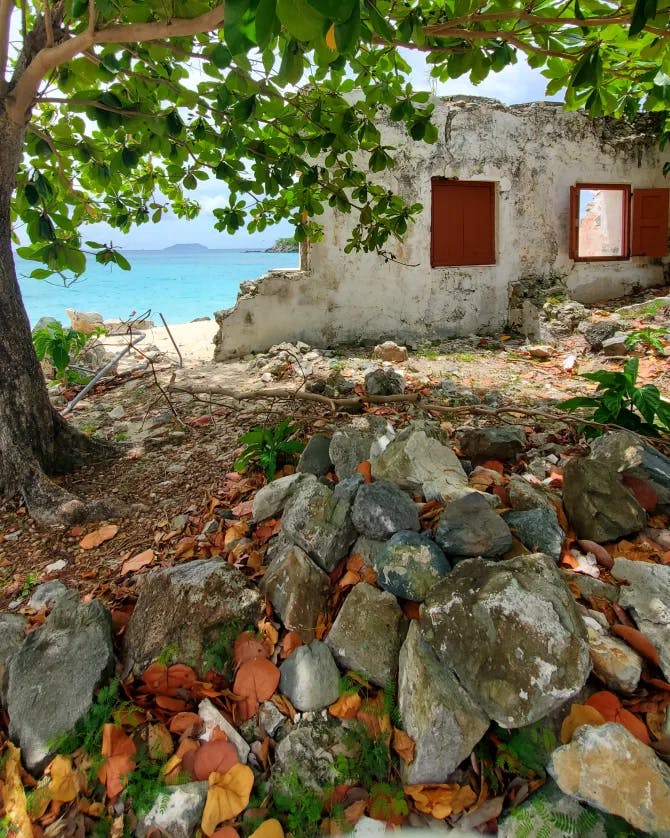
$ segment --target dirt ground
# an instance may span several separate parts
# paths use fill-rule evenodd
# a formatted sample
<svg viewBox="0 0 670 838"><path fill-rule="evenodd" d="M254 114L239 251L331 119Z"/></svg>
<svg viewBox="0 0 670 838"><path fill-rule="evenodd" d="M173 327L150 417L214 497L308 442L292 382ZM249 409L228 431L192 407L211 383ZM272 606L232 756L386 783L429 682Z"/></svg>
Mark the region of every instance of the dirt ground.
<svg viewBox="0 0 670 838"><path fill-rule="evenodd" d="M134 603L137 576L122 573L123 562L150 549L153 553L147 569L167 566L195 556L216 555L216 541L201 532L211 520L210 530L229 531L230 520L242 515L244 507L264 480L261 474L240 478L232 472L242 434L252 426L275 422L287 414L299 425L301 438L350 422L351 413L332 412L327 405L301 401L257 400L235 403L221 397L212 403L181 393L166 395L169 382L193 386L202 383L244 390L267 386L297 389L306 383L288 364L281 379L263 384L259 367L252 368L248 360L219 364L207 363L213 323L199 324L197 348L177 326L173 331L176 342L182 342L185 367L179 370L173 346L163 333L150 334L139 348L150 354L150 345L157 347L156 360L149 366L139 354L124 362L119 375L94 389L75 409L71 420L86 432L120 443L124 450L120 459L64 477L62 485L84 498L110 497L126 509L116 521L119 534L96 549L84 550L78 546L84 534L99 527L99 523L71 528L40 528L31 521L18 497L0 501L0 610L24 608L34 586L55 577L84 596L100 596L119 616ZM434 392L447 379L460 391L471 391L483 407L493 411L510 406L530 411L524 415L480 415L469 409L433 415L451 429L470 424L510 421L520 422L535 432L566 428L539 415L564 398L590 392L595 386L578 375L596 369L618 369L624 361L593 354L577 331L556 344L546 359L533 358L523 339L506 335L422 344L405 362L394 366L405 374L408 391L449 407L451 400ZM341 348L313 362L312 378L335 372L360 384L373 361L370 348ZM654 382L666 398L670 396L670 360L649 351L641 351L639 383ZM374 406L396 426L427 412L421 403ZM667 310L629 322L668 326ZM646 293L640 300L668 294L668 287ZM598 310L615 309L622 301L614 301ZM58 561L67 563L58 570L49 567Z"/></svg>

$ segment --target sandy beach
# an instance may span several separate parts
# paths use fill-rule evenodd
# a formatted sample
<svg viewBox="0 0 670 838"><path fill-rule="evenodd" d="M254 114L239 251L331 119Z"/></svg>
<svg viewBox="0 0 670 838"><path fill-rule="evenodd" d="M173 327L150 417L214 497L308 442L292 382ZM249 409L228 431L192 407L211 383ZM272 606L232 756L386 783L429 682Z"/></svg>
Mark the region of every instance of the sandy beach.
<svg viewBox="0 0 670 838"><path fill-rule="evenodd" d="M218 328L214 319L178 324L169 324L169 330L182 355L184 365L189 367L212 361L214 348L212 341ZM164 326L158 326L143 331L146 335L138 346L144 352L153 347L168 359L178 362L178 357L167 330ZM111 351L121 347L127 343L127 338L122 336L111 336L102 339L102 343Z"/></svg>

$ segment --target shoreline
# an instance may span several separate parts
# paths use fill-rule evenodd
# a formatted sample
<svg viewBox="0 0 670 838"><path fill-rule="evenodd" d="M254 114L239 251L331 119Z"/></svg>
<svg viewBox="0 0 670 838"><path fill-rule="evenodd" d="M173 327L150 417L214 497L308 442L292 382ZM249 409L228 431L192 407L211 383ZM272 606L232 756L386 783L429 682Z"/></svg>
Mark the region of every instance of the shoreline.
<svg viewBox="0 0 670 838"><path fill-rule="evenodd" d="M213 319L176 324L168 323L170 332L182 355L185 366L212 362L214 350L213 338L218 330L218 323ZM137 347L143 351L150 347L154 347L166 355L177 358L174 346L166 328L162 325L142 331L147 335ZM126 342L123 336L106 337L101 335L101 343L111 351L115 348L123 346Z"/></svg>

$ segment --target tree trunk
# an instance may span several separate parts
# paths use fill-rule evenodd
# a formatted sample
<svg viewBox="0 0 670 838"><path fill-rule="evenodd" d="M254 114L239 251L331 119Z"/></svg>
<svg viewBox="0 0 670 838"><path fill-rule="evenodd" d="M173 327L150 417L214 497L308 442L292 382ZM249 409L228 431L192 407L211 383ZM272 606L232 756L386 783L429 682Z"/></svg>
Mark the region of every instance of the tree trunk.
<svg viewBox="0 0 670 838"><path fill-rule="evenodd" d="M20 491L32 516L40 523L67 523L103 515L110 510L102 504L87 505L48 479L47 475L62 474L79 466L111 457L113 449L73 429L51 406L42 372L32 344L31 331L18 284L11 246L10 204L17 172L22 158L25 128L10 121L0 106L0 491L10 494Z"/></svg>

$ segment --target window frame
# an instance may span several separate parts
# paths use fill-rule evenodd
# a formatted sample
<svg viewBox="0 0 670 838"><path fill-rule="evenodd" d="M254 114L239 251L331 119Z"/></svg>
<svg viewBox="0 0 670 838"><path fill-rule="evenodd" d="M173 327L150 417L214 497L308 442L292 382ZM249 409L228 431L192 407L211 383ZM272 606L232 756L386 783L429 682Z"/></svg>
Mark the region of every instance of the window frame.
<svg viewBox="0 0 670 838"><path fill-rule="evenodd" d="M469 180L436 176L431 178L431 212L430 235L430 258L431 268L491 267L497 264L496 198L498 182L488 180ZM491 261L460 261L456 263L448 263L439 261L436 253L437 248L436 229L436 192L459 186L471 187L487 194L488 198L487 206L491 237L489 242L491 257Z"/></svg>
<svg viewBox="0 0 670 838"><path fill-rule="evenodd" d="M579 182L570 187L570 221L569 256L575 262L601 262L628 261L631 257L631 207L632 185L628 183ZM579 256L579 194L581 189L592 190L605 190L623 192L621 237L622 249L622 254L613 256Z"/></svg>

